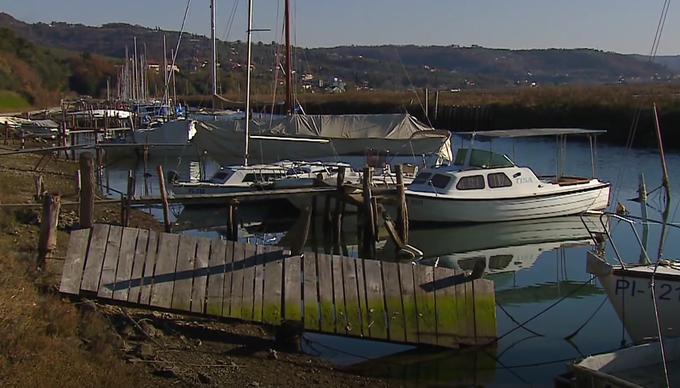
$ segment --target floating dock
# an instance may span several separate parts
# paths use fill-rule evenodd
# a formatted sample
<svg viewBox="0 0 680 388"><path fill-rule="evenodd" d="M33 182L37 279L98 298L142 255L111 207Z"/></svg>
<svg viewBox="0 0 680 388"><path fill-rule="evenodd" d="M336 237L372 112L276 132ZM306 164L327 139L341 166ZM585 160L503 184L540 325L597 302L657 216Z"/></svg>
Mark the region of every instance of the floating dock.
<svg viewBox="0 0 680 388"><path fill-rule="evenodd" d="M60 289L62 293L96 298L105 302L126 304L134 307L233 319L278 326L285 321L300 321L308 331L418 345L422 344L456 348L461 344L480 345L493 341L496 336L495 300L493 282L482 279L471 280L462 273L450 269L305 252L301 255L291 255L289 250L272 246L247 244L109 225L95 224L93 228L73 231L70 238Z"/></svg>

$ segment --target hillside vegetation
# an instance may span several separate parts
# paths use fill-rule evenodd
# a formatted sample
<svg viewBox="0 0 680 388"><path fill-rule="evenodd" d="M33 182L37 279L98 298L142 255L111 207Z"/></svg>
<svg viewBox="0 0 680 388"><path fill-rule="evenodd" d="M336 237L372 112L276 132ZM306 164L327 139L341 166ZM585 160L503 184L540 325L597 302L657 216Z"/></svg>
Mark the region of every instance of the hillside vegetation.
<svg viewBox="0 0 680 388"><path fill-rule="evenodd" d="M98 95L107 78L114 76L115 68L113 63L88 54L58 53L52 50L40 47L18 36L12 31L5 28L0 28L0 110L10 110L23 109L31 106L36 107L42 107L58 103L63 96L69 94Z"/></svg>

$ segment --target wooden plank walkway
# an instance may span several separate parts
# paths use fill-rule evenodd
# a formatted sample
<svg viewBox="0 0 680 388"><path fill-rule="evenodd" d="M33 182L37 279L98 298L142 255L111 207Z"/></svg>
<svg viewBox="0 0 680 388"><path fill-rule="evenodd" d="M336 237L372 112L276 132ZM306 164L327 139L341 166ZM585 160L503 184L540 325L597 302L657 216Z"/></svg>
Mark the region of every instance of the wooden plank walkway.
<svg viewBox="0 0 680 388"><path fill-rule="evenodd" d="M307 252L301 256L291 256L289 251L274 246L259 246L130 228L97 224L91 229L74 231L71 235L60 289L62 293L95 297L105 301L129 303L136 307L232 318L278 326L285 320L301 321L309 331L403 343L456 347L462 344L484 344L496 338L495 295L492 281L480 279L469 281L461 274L449 269L311 253Z"/></svg>

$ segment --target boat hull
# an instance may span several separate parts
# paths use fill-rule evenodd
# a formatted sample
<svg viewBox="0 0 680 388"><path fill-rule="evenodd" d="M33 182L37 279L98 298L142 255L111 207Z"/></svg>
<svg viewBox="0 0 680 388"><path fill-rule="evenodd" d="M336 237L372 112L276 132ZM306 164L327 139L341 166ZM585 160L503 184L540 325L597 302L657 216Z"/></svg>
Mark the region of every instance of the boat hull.
<svg viewBox="0 0 680 388"><path fill-rule="evenodd" d="M651 279L654 272L654 265L643 265L624 269L613 267L592 251L587 254L588 272L596 275L628 333L635 343L639 343L658 336L655 315L655 307L652 301ZM656 307L661 324L662 335L676 337L680 336L680 317L677 313L678 303L680 296L680 270L661 266L656 270L654 294L656 301Z"/></svg>
<svg viewBox="0 0 680 388"><path fill-rule="evenodd" d="M603 183L586 187L575 187L571 189L549 194L506 198L483 199L477 198L453 198L449 196L407 191L407 198L410 220L418 222L445 222L449 223L482 222L494 222L554 217L581 214L585 212L605 209L609 203L610 185Z"/></svg>

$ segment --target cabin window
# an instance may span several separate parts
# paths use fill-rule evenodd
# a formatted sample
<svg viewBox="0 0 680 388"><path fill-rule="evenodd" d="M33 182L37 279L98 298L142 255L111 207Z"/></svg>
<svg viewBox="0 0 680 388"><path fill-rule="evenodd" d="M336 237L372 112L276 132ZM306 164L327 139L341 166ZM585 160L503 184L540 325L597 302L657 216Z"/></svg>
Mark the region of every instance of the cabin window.
<svg viewBox="0 0 680 388"><path fill-rule="evenodd" d="M461 178L460 179L455 187L459 190L467 190L484 189L485 187L484 179L483 175L476 175L472 176L469 176Z"/></svg>
<svg viewBox="0 0 680 388"><path fill-rule="evenodd" d="M418 174L414 180L413 179L412 184L425 184L430 177L432 176L432 174L427 172L423 172L423 173Z"/></svg>
<svg viewBox="0 0 680 388"><path fill-rule="evenodd" d="M243 182L255 182L257 179L255 174L246 174L243 179Z"/></svg>
<svg viewBox="0 0 680 388"><path fill-rule="evenodd" d="M446 175L439 174L435 174L431 179L430 181L432 185L436 188L442 189L446 188L449 184L451 180L451 177Z"/></svg>
<svg viewBox="0 0 680 388"><path fill-rule="evenodd" d="M512 186L512 181L508 178L506 174L502 173L492 173L487 176L488 187L495 188L508 187Z"/></svg>

